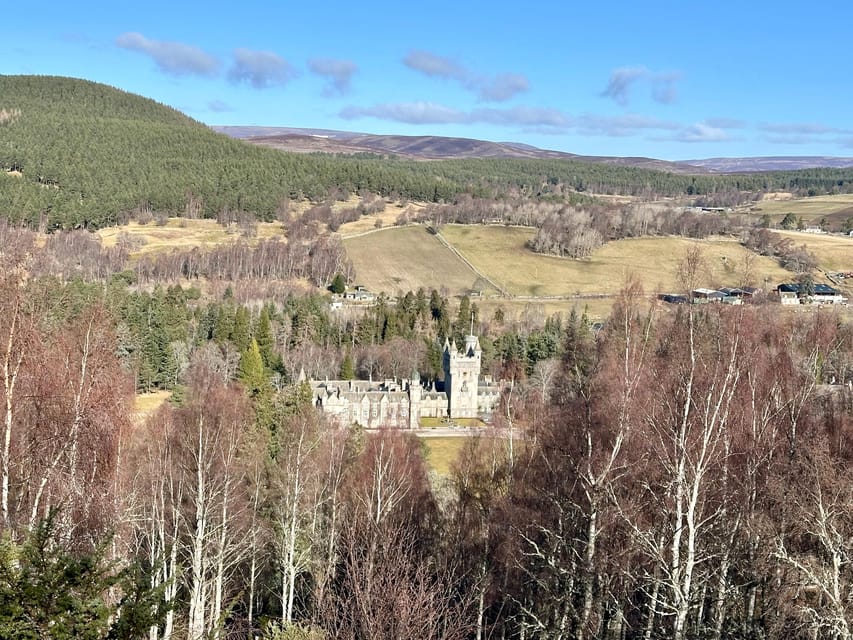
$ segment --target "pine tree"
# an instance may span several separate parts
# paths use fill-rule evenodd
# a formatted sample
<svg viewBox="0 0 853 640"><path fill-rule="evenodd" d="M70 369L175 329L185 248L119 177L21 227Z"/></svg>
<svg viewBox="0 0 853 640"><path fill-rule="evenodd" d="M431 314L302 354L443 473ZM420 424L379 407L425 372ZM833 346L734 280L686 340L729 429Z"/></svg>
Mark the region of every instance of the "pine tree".
<svg viewBox="0 0 853 640"><path fill-rule="evenodd" d="M76 638L87 639L144 637L151 626L159 623L165 613L162 603L162 591L150 587L150 578L135 563L121 570L107 559L110 546L106 540L98 544L90 552L71 549L57 530L58 513L52 512L19 546L5 536L0 541L0 638Z"/></svg>
<svg viewBox="0 0 853 640"><path fill-rule="evenodd" d="M250 346L251 334L251 318L248 309L241 305L236 309L233 328L230 338L235 347L239 352L243 352Z"/></svg>
<svg viewBox="0 0 853 640"><path fill-rule="evenodd" d="M471 331L471 304L468 296L463 296L459 306L456 319L453 325L453 338L456 340L457 344L464 343L465 337Z"/></svg>
<svg viewBox="0 0 853 640"><path fill-rule="evenodd" d="M242 354L238 367L237 376L239 381L244 385L251 396L256 397L266 390L269 386L268 378L265 372L263 362L257 342L254 338L248 348Z"/></svg>
<svg viewBox="0 0 853 640"><path fill-rule="evenodd" d="M235 315L236 311L233 305L225 303L219 306L213 328L212 335L213 339L219 344L223 344L230 339L234 331Z"/></svg>
<svg viewBox="0 0 853 640"><path fill-rule="evenodd" d="M269 309L265 305L261 311L254 334L255 341L257 342L264 365L270 369L274 369L277 358L275 351L275 342L272 330Z"/></svg>
<svg viewBox="0 0 853 640"><path fill-rule="evenodd" d="M345 355L341 364L340 371L340 379L345 380L351 380L355 377L353 360L349 351L347 351Z"/></svg>

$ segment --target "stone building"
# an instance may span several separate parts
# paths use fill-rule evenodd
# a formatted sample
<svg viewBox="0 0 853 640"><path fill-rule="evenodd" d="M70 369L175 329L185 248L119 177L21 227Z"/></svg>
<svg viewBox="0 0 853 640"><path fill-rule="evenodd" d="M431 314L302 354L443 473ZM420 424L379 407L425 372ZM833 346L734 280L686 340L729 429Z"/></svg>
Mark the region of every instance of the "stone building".
<svg viewBox="0 0 853 640"><path fill-rule="evenodd" d="M351 380L310 380L315 406L344 425L356 423L369 428L391 427L417 429L420 418L480 418L489 420L498 403L505 384L480 375L482 352L477 335L468 335L461 350L453 342L445 340L443 358L444 382L424 387L416 371L410 379L377 381Z"/></svg>

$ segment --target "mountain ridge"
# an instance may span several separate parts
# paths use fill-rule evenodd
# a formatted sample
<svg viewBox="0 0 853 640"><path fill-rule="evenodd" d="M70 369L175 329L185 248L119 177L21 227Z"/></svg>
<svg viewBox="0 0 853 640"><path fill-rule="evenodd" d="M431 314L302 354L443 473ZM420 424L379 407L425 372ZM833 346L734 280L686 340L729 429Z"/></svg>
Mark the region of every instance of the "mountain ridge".
<svg viewBox="0 0 853 640"><path fill-rule="evenodd" d="M820 168L853 168L853 157L819 156L773 156L719 157L674 161L643 157L583 155L539 148L529 144L511 141L493 142L469 138L425 135L421 136L408 136L307 128L228 125L211 127L215 131L259 145L300 153L372 153L393 155L412 159L431 160L460 158L516 158L563 159L653 169L679 173L696 174L718 173L723 174L780 171Z"/></svg>

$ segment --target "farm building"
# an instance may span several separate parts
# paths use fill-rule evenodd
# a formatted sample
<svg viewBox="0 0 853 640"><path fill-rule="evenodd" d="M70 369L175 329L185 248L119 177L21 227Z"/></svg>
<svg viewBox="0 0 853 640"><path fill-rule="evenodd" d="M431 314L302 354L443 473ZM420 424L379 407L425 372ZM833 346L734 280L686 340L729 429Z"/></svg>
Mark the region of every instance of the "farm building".
<svg viewBox="0 0 853 640"><path fill-rule="evenodd" d="M811 291L799 284L793 283L783 283L776 288L782 304L841 304L847 301L842 295L840 291L828 285L820 283L810 286Z"/></svg>

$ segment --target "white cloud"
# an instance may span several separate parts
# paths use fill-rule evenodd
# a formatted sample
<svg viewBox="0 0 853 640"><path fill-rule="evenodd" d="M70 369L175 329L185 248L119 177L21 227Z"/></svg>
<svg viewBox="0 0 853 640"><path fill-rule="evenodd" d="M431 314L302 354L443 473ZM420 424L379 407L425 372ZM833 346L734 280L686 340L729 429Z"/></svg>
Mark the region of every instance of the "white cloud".
<svg viewBox="0 0 853 640"><path fill-rule="evenodd" d="M228 73L228 79L235 84L245 83L257 89L263 89L275 86L283 86L298 74L287 61L274 53L266 51L255 51L241 48L234 51L234 62Z"/></svg>
<svg viewBox="0 0 853 640"><path fill-rule="evenodd" d="M353 61L345 60L316 58L309 60L308 64L310 72L325 77L329 83L324 90L324 95L329 97L346 95L350 92L352 75L357 71L357 66Z"/></svg>
<svg viewBox="0 0 853 640"><path fill-rule="evenodd" d="M403 61L406 66L429 77L436 77L451 80L457 82L465 89L475 94L480 102L503 102L529 89L529 82L526 76L520 74L503 72L490 77L475 73L452 59L421 50L413 50L407 54Z"/></svg>
<svg viewBox="0 0 853 640"><path fill-rule="evenodd" d="M692 143L699 142L721 142L728 141L732 139L731 135L723 128L712 126L706 122L701 122L687 127L674 136L672 140L683 142L688 142Z"/></svg>
<svg viewBox="0 0 853 640"><path fill-rule="evenodd" d="M446 124L471 122L469 116L464 112L430 102L408 102L404 103L390 103L375 105L371 107L358 107L352 106L344 108L340 113L341 117L348 120L357 119L368 117L410 124Z"/></svg>
<svg viewBox="0 0 853 640"><path fill-rule="evenodd" d="M160 70L165 73L176 76L194 75L207 76L215 75L219 68L219 62L216 58L199 48L179 42L160 41L149 39L141 34L133 32L129 32L121 35L116 39L116 43L119 47L139 52L147 55L153 59Z"/></svg>

